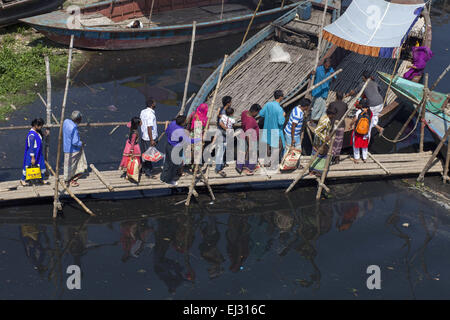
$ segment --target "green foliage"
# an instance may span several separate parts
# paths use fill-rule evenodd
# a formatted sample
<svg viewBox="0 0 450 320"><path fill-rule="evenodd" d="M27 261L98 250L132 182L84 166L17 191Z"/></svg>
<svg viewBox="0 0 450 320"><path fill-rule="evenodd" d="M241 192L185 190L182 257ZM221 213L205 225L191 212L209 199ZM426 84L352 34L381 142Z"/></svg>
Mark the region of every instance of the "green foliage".
<svg viewBox="0 0 450 320"><path fill-rule="evenodd" d="M14 35L8 35L3 36L0 48L0 96L3 97L0 101L0 119L4 119L6 114L11 112L10 104L18 106L32 102L34 98L35 93L30 91L37 84L42 84L45 79L45 67L44 56L48 54L50 61L52 75L55 76L65 69L67 64L67 55L52 54L52 49L39 43L36 46L20 48L15 47L16 41ZM22 29L17 32L26 32L26 28Z"/></svg>

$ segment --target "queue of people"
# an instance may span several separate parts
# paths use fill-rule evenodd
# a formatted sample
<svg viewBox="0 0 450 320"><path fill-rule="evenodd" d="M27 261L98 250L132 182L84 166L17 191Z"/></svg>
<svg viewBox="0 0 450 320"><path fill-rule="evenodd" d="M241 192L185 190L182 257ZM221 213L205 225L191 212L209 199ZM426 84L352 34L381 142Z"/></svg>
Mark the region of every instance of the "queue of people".
<svg viewBox="0 0 450 320"><path fill-rule="evenodd" d="M222 106L215 121L218 129L210 146L210 150L215 150L215 172L222 177L228 177L225 171L228 133L237 128L243 129L239 135L245 142L237 151L236 171L240 174L253 175L262 165L276 171L292 150L297 150L292 155L290 161L298 167L302 146L302 138L309 116L313 129L312 156L317 154L317 158L310 167L310 174L320 176L324 170L329 148L332 148L332 164L339 164L345 130L345 120L341 122L335 133L333 146L329 146L334 125L347 113L348 105L342 100L348 96L352 96L361 90L364 82L369 81L363 93L363 99L357 104L358 110L350 125L354 128L352 133L353 155L354 162L367 159L372 127L383 130L378 124L379 115L383 108L384 103L377 84L368 72L364 72L361 85L347 94L336 92L336 99L327 106L326 101L329 94L331 78L312 91L312 100L304 98L287 114L281 105L284 95L283 90L276 90L273 95L273 100L268 102L262 107L256 103L241 113L239 120L235 116L235 110L232 106L232 97L226 96L222 98ZM207 125L209 106L202 102L189 116L180 115L170 122L166 122L165 131L166 141L164 161L160 181L177 186L177 177L183 175L183 168L197 162L198 156L202 156L203 146L201 142ZM150 178L157 178L153 169L152 158L147 154L159 151L155 148L158 142L158 129L156 117L156 100L149 98L139 117L133 117L128 124L129 134L124 147L119 169L125 178L139 183L141 173ZM85 145L80 138L78 127L82 119L81 111L73 111L69 119L63 121L64 179L69 187L79 187L78 179L87 171L87 162L84 150ZM26 186L27 168L38 167L43 175L46 169L43 152L43 119L34 119L27 135L21 183ZM317 84L334 72L329 59L325 59L324 64L315 71ZM193 145L194 162L192 163L192 154L185 154L184 145ZM260 142L259 151L265 151L260 160L251 150L255 150Z"/></svg>

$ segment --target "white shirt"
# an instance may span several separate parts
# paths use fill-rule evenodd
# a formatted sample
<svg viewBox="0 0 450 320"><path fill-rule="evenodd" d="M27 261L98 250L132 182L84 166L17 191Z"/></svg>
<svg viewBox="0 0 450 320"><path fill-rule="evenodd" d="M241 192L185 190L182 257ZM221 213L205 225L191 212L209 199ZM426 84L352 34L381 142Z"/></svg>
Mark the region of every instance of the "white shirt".
<svg viewBox="0 0 450 320"><path fill-rule="evenodd" d="M146 109L142 110L140 114L140 118L142 123L141 128L142 135L142 139L146 141L150 141L150 138L148 134L148 127L152 126L152 137L154 141L158 137L157 124L156 120L155 111L152 109L147 107Z"/></svg>

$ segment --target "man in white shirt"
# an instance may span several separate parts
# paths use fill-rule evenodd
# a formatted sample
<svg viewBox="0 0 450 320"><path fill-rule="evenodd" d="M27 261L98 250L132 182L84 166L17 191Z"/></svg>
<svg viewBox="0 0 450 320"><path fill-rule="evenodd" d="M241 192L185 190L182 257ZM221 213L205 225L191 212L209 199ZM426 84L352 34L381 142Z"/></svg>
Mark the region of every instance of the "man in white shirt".
<svg viewBox="0 0 450 320"><path fill-rule="evenodd" d="M152 146L156 146L157 143L156 140L158 136L156 116L155 113L156 104L154 98L150 98L146 100L146 108L140 112L141 126L141 152L143 153ZM142 158L142 169L146 176L149 177L151 176L152 168L152 164L150 161L146 161Z"/></svg>

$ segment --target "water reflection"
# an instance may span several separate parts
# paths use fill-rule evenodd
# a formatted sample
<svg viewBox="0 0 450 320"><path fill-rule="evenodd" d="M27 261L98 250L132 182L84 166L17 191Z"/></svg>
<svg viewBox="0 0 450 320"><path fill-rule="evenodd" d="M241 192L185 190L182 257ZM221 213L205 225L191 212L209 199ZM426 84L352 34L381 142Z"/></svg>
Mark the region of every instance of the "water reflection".
<svg viewBox="0 0 450 320"><path fill-rule="evenodd" d="M127 278L140 273L153 285L155 297L173 296L190 297L189 292L198 292L198 298L224 298L222 291L238 282L243 284L239 290L257 288L262 280L268 284L261 289L267 295L290 297L316 295L328 297L328 290L335 280L330 279L330 267L336 278L351 282L360 276L347 274L351 266L363 262L363 268L372 263L374 253L384 272L397 273L396 281L407 280L410 298L417 298L417 288L438 278L434 267L429 270L425 257L429 246L435 239L438 230L440 209L431 207L383 183L369 183L369 188L361 188L362 184L333 186L340 199L318 203L305 201L315 190L303 189L287 196L280 191L219 194L216 205L209 205L206 197L190 209L182 210L179 206L175 214L161 211L170 207L167 203L177 201L171 198L144 200L152 204L151 209L134 210L143 206L137 202L133 208L130 202L122 204L134 213L123 219L112 211L111 203L105 204L103 216L79 220L79 212L72 213L78 218L71 223L71 217L54 223L30 223L25 219L18 228L28 266L25 272L32 272L51 284L52 292L45 293L54 298L67 298L74 294L65 288L66 267L75 263L81 267L84 281L92 281L90 274L104 265L112 266L104 280L112 283L118 283L122 273ZM1 238L0 243L11 249L16 241ZM404 227L404 220L414 225L414 230ZM205 293L206 288L216 288L211 296ZM281 283L287 292L282 293L275 283ZM387 245L390 250L374 250L381 245ZM359 291L364 290L364 280L359 283ZM36 280L36 291L44 284ZM116 211L124 211L121 201ZM130 280L124 285L138 286ZM333 298L346 297L341 295L330 294ZM127 297L118 292L115 297ZM91 297L88 289L83 295ZM285 201L271 202L284 197ZM17 264L10 259L9 266ZM442 231L449 229L441 224ZM351 251L350 259L346 251ZM365 268L360 275L364 277Z"/></svg>

